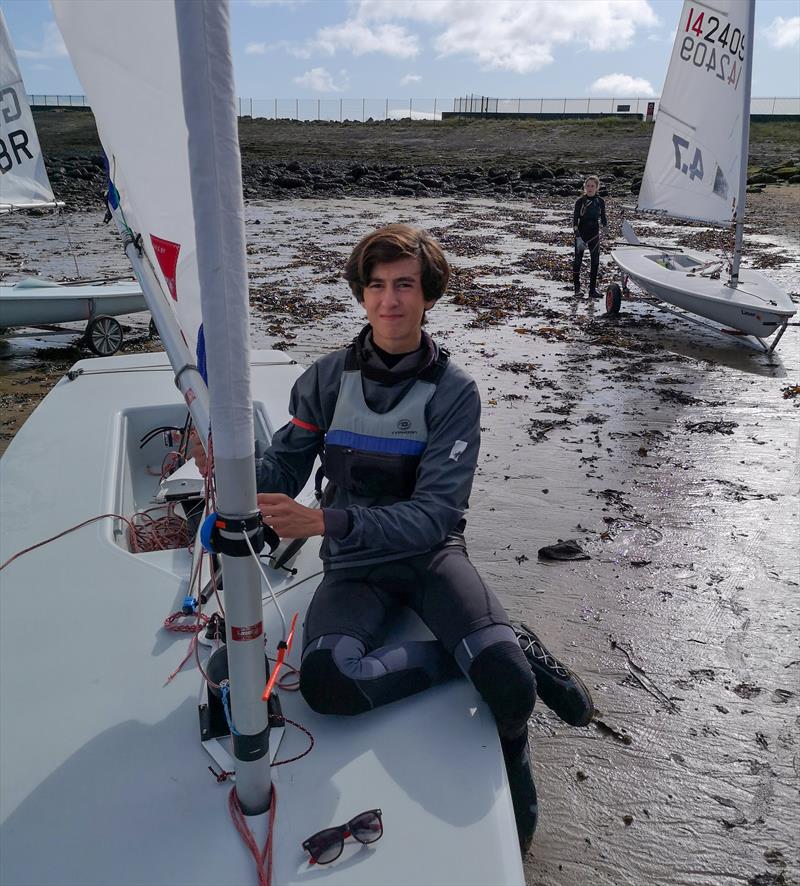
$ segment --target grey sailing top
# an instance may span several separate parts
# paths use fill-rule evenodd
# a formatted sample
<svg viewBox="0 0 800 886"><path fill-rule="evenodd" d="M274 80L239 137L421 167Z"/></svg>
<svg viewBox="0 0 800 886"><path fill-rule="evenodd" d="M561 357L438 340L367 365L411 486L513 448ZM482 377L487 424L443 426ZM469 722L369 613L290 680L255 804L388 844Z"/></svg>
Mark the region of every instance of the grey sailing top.
<svg viewBox="0 0 800 886"><path fill-rule="evenodd" d="M409 497L383 493L361 494L331 484L326 491L323 508L325 531L321 554L328 568L362 565L413 556L433 549L458 527L467 508L480 444L480 396L473 379L462 369L449 360L431 396L425 398L424 411L427 438L419 459L413 491ZM258 492L281 492L294 498L305 485L324 442L324 434L333 425L348 349L342 349L318 359L295 383L289 400L292 420L274 434L270 447L255 463ZM388 369L372 346L369 326L358 336L363 403L375 414L391 413L417 385L418 376L435 364L440 352L437 344L423 331L421 348ZM417 412L418 397L408 399Z"/></svg>

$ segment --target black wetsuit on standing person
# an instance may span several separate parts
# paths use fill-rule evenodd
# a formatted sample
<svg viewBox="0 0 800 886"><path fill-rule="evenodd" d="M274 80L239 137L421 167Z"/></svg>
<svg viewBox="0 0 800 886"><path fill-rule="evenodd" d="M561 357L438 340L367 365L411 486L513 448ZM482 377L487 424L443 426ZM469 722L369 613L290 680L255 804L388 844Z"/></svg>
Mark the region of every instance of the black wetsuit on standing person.
<svg viewBox="0 0 800 886"><path fill-rule="evenodd" d="M576 235L575 244L575 254L573 266L573 280L576 293L580 290L580 272L584 251L588 246L590 253L590 294L595 295L599 267L600 245L600 225L607 226L604 200L597 195L589 198L585 193L575 202L573 217L573 226Z"/></svg>

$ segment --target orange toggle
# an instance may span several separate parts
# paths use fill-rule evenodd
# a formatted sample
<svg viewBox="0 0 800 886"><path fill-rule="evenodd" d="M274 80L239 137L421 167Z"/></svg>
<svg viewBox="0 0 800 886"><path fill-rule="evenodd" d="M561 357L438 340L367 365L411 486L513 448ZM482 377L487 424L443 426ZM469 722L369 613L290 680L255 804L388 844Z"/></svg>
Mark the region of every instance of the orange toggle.
<svg viewBox="0 0 800 886"><path fill-rule="evenodd" d="M293 641L298 613L295 613L292 619L289 633L285 642L281 641L278 645L277 659L274 667L270 675L264 691L262 695L262 701L267 702L271 694L277 680L279 671L283 664L286 656L291 649Z"/></svg>

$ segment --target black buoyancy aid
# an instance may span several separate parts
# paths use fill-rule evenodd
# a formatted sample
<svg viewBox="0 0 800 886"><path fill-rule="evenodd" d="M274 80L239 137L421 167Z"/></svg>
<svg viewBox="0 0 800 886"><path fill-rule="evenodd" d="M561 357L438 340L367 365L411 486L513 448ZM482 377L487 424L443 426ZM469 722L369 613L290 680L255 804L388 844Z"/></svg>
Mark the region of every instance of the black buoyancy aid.
<svg viewBox="0 0 800 886"><path fill-rule="evenodd" d="M427 444L428 434L426 408L447 366L450 354L440 347L438 356L422 370L401 400L385 413L376 413L367 406L363 391L360 346L358 339L348 349L333 418L324 438L323 467L321 471L335 486L368 498L388 496L402 500L410 499L415 487L417 469Z"/></svg>

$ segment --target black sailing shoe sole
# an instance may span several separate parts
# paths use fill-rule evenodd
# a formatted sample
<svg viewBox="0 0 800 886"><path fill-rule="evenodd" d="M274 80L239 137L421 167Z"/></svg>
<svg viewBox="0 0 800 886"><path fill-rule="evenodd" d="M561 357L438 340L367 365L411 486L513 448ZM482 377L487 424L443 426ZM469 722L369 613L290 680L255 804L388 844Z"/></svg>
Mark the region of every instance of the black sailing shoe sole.
<svg viewBox="0 0 800 886"><path fill-rule="evenodd" d="M548 651L537 635L524 622L513 629L536 678L538 697L565 722L573 726L580 727L588 725L594 715L594 706L590 691L580 678Z"/></svg>

